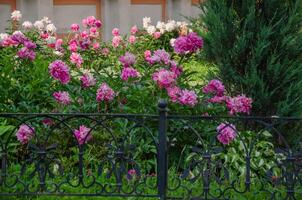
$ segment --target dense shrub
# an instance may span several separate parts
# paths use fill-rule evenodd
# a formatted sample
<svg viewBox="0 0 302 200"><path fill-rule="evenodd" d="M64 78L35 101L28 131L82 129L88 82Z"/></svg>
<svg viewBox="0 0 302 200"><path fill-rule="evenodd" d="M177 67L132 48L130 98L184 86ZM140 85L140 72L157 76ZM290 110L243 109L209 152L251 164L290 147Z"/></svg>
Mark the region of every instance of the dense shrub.
<svg viewBox="0 0 302 200"><path fill-rule="evenodd" d="M210 0L200 6L203 14L194 22L199 32L203 34L206 45L205 44L204 52L207 58L217 64L219 71L218 75L225 84L227 89L231 94L243 92L252 97L254 101L254 105L253 114L268 116L274 115L285 116L301 116L302 112L302 34L301 30L302 12L302 2L298 0L291 1L275 0L266 1L262 0Z"/></svg>

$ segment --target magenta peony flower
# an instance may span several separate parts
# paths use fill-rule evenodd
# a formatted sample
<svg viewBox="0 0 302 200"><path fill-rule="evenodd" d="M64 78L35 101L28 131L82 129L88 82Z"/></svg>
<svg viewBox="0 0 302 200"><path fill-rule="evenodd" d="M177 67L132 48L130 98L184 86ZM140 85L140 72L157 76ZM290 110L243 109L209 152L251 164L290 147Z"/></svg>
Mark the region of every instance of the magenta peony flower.
<svg viewBox="0 0 302 200"><path fill-rule="evenodd" d="M217 95L213 97L208 100L209 102L214 103L220 103L225 102L228 97L224 96L217 96Z"/></svg>
<svg viewBox="0 0 302 200"><path fill-rule="evenodd" d="M173 66L169 69L174 73L175 76L174 77L175 79L179 77L183 71L184 70L180 67L175 66L177 65L171 65Z"/></svg>
<svg viewBox="0 0 302 200"><path fill-rule="evenodd" d="M135 69L131 67L124 67L121 74L121 79L125 81L128 81L129 78L135 78L140 76L139 72Z"/></svg>
<svg viewBox="0 0 302 200"><path fill-rule="evenodd" d="M179 97L181 92L181 89L180 88L176 86L172 86L172 87L167 88L167 92L169 97L170 97L171 102L178 102Z"/></svg>
<svg viewBox="0 0 302 200"><path fill-rule="evenodd" d="M191 91L186 89L181 91L179 99L178 99L180 103L184 105L195 106L198 102L198 98L195 92L193 91Z"/></svg>
<svg viewBox="0 0 302 200"><path fill-rule="evenodd" d="M93 75L89 73L85 73L87 74L82 75L80 79L82 84L82 87L85 88L91 87L95 85L96 84L96 80L93 76Z"/></svg>
<svg viewBox="0 0 302 200"><path fill-rule="evenodd" d="M60 81L63 84L67 84L70 80L69 68L64 62L60 60L56 60L50 64L48 68L49 68L49 72L51 76L55 79Z"/></svg>
<svg viewBox="0 0 302 200"><path fill-rule="evenodd" d="M70 59L71 63L76 64L77 67L81 67L81 66L83 62L83 60L80 54L76 53L73 52L70 57Z"/></svg>
<svg viewBox="0 0 302 200"><path fill-rule="evenodd" d="M174 43L174 52L178 54L181 54L192 53L196 52L203 47L203 39L193 32L192 32L185 36L181 36L176 39Z"/></svg>
<svg viewBox="0 0 302 200"><path fill-rule="evenodd" d="M17 132L16 133L17 140L23 144L25 144L29 142L34 136L35 134L35 130L34 128L29 126L25 124L22 124L19 128Z"/></svg>
<svg viewBox="0 0 302 200"><path fill-rule="evenodd" d="M25 41L24 44L25 47L29 49L34 49L38 46L36 44L31 41Z"/></svg>
<svg viewBox="0 0 302 200"><path fill-rule="evenodd" d="M102 83L98 90L97 89L96 99L98 102L105 101L109 102L113 100L115 96L115 92L105 83Z"/></svg>
<svg viewBox="0 0 302 200"><path fill-rule="evenodd" d="M225 88L222 82L216 79L211 80L203 89L203 91L205 94L209 94L210 93L218 96L221 97L224 95L225 89Z"/></svg>
<svg viewBox="0 0 302 200"><path fill-rule="evenodd" d="M79 144L80 145L82 145L92 139L91 130L92 129L85 127L87 126L81 125L78 130L76 128L73 133Z"/></svg>
<svg viewBox="0 0 302 200"><path fill-rule="evenodd" d="M217 138L222 144L227 145L234 140L237 135L236 132L237 132L235 126L232 124L225 122L227 123L222 123L216 128L217 132L218 133Z"/></svg>
<svg viewBox="0 0 302 200"><path fill-rule="evenodd" d="M237 113L244 113L249 114L252 107L252 99L247 97L244 95L239 95L237 96L232 98L228 98L226 101L227 105L228 110L229 108L229 112L232 116L233 115Z"/></svg>
<svg viewBox="0 0 302 200"><path fill-rule="evenodd" d="M128 52L126 52L125 55L120 57L119 60L123 65L124 67L128 67L133 66L136 61L135 55L132 54Z"/></svg>
<svg viewBox="0 0 302 200"><path fill-rule="evenodd" d="M71 103L71 99L68 92L64 91L57 91L59 92L55 92L54 91L53 96L58 103L64 105L69 105Z"/></svg>
<svg viewBox="0 0 302 200"><path fill-rule="evenodd" d="M131 28L130 32L133 36L134 35L138 32L138 29L136 25L132 27Z"/></svg>
<svg viewBox="0 0 302 200"><path fill-rule="evenodd" d="M71 25L70 28L73 32L75 32L79 31L79 27L80 29L79 24L74 23L74 24Z"/></svg>
<svg viewBox="0 0 302 200"><path fill-rule="evenodd" d="M160 88L168 88L174 85L175 83L175 78L174 80L175 74L171 71L167 70L163 68L153 74L152 78L155 82L156 81Z"/></svg>
<svg viewBox="0 0 302 200"><path fill-rule="evenodd" d="M22 59L27 59L31 61L33 61L35 59L36 55L36 54L33 50L26 48L28 47L24 47L22 48L17 52L17 56Z"/></svg>

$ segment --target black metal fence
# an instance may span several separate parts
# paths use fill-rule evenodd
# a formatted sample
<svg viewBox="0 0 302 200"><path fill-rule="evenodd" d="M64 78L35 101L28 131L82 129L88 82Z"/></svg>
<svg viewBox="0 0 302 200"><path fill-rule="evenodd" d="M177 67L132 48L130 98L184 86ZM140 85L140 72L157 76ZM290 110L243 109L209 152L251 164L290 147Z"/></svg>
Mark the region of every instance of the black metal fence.
<svg viewBox="0 0 302 200"><path fill-rule="evenodd" d="M291 134L296 134L298 139L301 133L302 120L297 118L232 117L190 116L168 115L166 103L161 102L159 106L159 115L104 114L0 114L0 150L1 160L0 195L6 199L22 199L22 197L51 195L64 196L90 196L147 198L207 200L216 199L302 199L302 151L298 140L294 148L284 138ZM21 125L28 127L27 131L34 133L27 137L23 135L23 145L17 139L16 134ZM89 128L81 131L87 134L76 137L75 129L79 130L79 125L84 125Z"/></svg>

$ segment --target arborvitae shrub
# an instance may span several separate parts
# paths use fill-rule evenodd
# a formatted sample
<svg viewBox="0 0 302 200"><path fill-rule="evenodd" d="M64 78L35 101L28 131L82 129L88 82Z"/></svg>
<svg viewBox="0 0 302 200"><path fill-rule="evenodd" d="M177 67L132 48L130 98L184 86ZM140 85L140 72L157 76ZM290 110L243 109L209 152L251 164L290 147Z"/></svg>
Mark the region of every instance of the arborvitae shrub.
<svg viewBox="0 0 302 200"><path fill-rule="evenodd" d="M219 67L219 76L225 84L231 95L240 92L244 93L253 98L253 115L258 115L269 116L273 115L286 116L301 116L302 110L302 31L301 27L302 19L302 4L301 0L209 0L200 6L203 14L194 22L196 28L203 36L205 41L204 50L205 56Z"/></svg>

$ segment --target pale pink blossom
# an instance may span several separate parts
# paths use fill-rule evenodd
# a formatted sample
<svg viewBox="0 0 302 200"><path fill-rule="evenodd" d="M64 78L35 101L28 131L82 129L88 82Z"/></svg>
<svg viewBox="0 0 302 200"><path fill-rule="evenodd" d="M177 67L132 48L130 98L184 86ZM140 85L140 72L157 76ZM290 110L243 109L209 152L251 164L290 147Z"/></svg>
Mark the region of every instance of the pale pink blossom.
<svg viewBox="0 0 302 200"><path fill-rule="evenodd" d="M156 39L160 38L161 34L160 32L155 32L154 34L153 32L153 37Z"/></svg>
<svg viewBox="0 0 302 200"><path fill-rule="evenodd" d="M58 103L64 105L69 105L71 103L71 99L69 93L65 91L57 91L59 92L55 92L54 91L53 96Z"/></svg>
<svg viewBox="0 0 302 200"><path fill-rule="evenodd" d="M14 21L20 21L22 17L22 15L20 11L18 10L14 10L11 14L11 19Z"/></svg>
<svg viewBox="0 0 302 200"><path fill-rule="evenodd" d="M138 32L138 29L136 25L132 27L131 28L130 33L134 35Z"/></svg>
<svg viewBox="0 0 302 200"><path fill-rule="evenodd" d="M128 39L129 43L131 43L132 44L136 42L136 37L134 35L130 35L132 36L129 36L129 41Z"/></svg>
<svg viewBox="0 0 302 200"><path fill-rule="evenodd" d="M118 28L113 28L112 31L112 35L115 36L119 36L120 34L120 32Z"/></svg>
<svg viewBox="0 0 302 200"><path fill-rule="evenodd" d="M115 96L115 92L105 83L102 83L98 90L97 89L96 100L99 102L104 101L109 102L113 100Z"/></svg>
<svg viewBox="0 0 302 200"><path fill-rule="evenodd" d="M218 135L217 133L217 138L222 144L227 145L229 144L236 138L237 134L236 127L232 124L225 122L227 123L222 123L216 128Z"/></svg>
<svg viewBox="0 0 302 200"><path fill-rule="evenodd" d="M122 40L123 39L119 36L114 36L112 40L112 46L116 48L120 45L120 43Z"/></svg>
<svg viewBox="0 0 302 200"><path fill-rule="evenodd" d="M26 144L34 137L35 133L35 129L32 127L25 124L22 124L19 128L17 132L16 131L16 136L18 141L23 144Z"/></svg>
<svg viewBox="0 0 302 200"><path fill-rule="evenodd" d="M81 67L82 63L83 65L83 60L80 54L76 53L73 52L70 57L70 59L71 63L76 64L77 67Z"/></svg>
<svg viewBox="0 0 302 200"><path fill-rule="evenodd" d="M73 133L79 144L80 145L82 145L92 139L91 129L86 127L87 126L81 125L78 130L76 128Z"/></svg>
<svg viewBox="0 0 302 200"><path fill-rule="evenodd" d="M94 42L96 43L93 43L93 49L95 49L96 50L100 48L100 44L98 42Z"/></svg>

